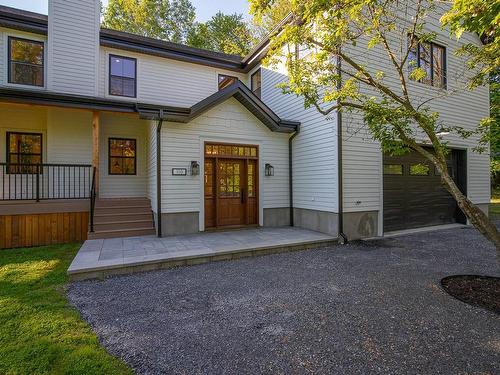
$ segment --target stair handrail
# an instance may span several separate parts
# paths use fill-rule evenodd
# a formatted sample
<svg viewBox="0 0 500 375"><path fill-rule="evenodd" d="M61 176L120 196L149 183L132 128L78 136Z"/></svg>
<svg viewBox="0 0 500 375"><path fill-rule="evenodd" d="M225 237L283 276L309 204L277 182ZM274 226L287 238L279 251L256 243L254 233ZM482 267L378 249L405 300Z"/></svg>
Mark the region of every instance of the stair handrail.
<svg viewBox="0 0 500 375"><path fill-rule="evenodd" d="M90 195L90 232L94 232L94 213L95 209L96 191L95 184L96 168L94 165L93 170L92 177L92 181Z"/></svg>

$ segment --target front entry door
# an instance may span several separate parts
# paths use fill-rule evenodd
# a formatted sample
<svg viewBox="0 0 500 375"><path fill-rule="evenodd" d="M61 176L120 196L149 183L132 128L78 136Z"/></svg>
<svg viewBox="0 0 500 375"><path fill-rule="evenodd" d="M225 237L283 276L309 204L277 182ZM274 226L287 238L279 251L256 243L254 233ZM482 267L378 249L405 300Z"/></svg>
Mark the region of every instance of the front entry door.
<svg viewBox="0 0 500 375"><path fill-rule="evenodd" d="M219 159L217 162L218 176L217 185L218 199L217 204L218 226L238 226L245 225L245 212L246 198L244 168L244 160L232 159Z"/></svg>
<svg viewBox="0 0 500 375"><path fill-rule="evenodd" d="M205 174L204 178L205 188L205 228L236 227L248 225L254 225L258 223L257 166L257 146L216 145L208 144L205 148Z"/></svg>

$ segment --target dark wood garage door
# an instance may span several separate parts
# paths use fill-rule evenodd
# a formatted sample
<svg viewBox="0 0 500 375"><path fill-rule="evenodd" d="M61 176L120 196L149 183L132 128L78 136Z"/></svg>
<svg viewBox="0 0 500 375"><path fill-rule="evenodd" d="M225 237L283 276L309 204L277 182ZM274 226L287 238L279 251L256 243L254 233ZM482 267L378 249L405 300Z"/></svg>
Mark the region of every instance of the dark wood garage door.
<svg viewBox="0 0 500 375"><path fill-rule="evenodd" d="M459 222L465 222L463 215L458 208L455 201L442 185L440 180L440 176L432 164L416 153L403 156L384 156L384 232ZM462 189L465 179L465 151L454 150L450 156L448 164L449 171Z"/></svg>

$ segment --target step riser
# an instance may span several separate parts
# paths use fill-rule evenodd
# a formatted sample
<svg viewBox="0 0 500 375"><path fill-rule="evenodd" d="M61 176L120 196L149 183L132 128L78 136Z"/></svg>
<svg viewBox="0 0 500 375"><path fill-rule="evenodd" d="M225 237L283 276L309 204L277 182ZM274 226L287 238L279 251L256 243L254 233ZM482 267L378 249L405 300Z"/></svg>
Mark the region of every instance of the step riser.
<svg viewBox="0 0 500 375"><path fill-rule="evenodd" d="M150 206L150 201L145 199L140 199L142 200L125 200L107 201L97 200L95 204L96 207L118 207L139 206Z"/></svg>
<svg viewBox="0 0 500 375"><path fill-rule="evenodd" d="M115 207L95 208L95 214L142 214L151 213L151 208L147 206L143 206L139 207Z"/></svg>
<svg viewBox="0 0 500 375"><path fill-rule="evenodd" d="M98 231L119 230L124 229L147 228L148 227L154 228L153 223L150 219L149 221L139 222L125 222L119 223L121 222L104 223L94 224L94 231Z"/></svg>
<svg viewBox="0 0 500 375"><path fill-rule="evenodd" d="M88 239L99 239L110 238L129 237L149 235L155 235L156 231L153 229L148 229L146 230L142 229L140 230L125 230L118 232L100 232L102 233L92 232L88 233Z"/></svg>
<svg viewBox="0 0 500 375"><path fill-rule="evenodd" d="M105 224L124 221L138 220L145 220L152 221L153 216L151 212L144 214L136 214L136 213L129 215L122 214L105 216L101 216L95 215L94 218L94 225L101 224Z"/></svg>

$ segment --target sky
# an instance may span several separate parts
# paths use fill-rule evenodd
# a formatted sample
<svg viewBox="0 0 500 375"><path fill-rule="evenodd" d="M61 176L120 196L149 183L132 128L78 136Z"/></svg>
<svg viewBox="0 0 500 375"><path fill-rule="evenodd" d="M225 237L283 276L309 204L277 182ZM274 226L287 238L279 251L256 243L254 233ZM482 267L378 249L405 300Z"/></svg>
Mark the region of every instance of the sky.
<svg viewBox="0 0 500 375"><path fill-rule="evenodd" d="M248 12L248 0L190 0L196 9L197 21L203 22L209 19L219 11L227 14L238 13L242 13L246 19L250 19ZM47 0L0 0L0 5L4 5L17 8L44 14L47 14ZM105 7L109 0L102 0Z"/></svg>

